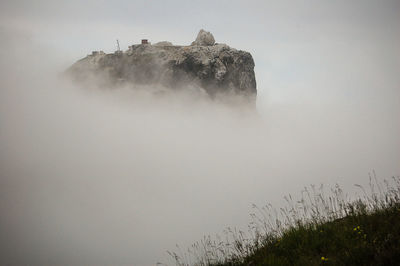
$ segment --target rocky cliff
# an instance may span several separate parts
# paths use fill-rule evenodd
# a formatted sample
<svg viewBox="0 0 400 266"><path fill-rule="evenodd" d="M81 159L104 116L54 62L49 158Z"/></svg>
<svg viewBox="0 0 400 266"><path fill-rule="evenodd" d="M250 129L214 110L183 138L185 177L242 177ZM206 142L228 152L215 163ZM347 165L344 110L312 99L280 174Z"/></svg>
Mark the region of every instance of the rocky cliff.
<svg viewBox="0 0 400 266"><path fill-rule="evenodd" d="M102 52L95 52L78 61L66 71L75 81L84 82L90 80L102 86L135 85L155 85L175 90L183 90L189 86L198 90L202 90L212 98L223 95L238 95L252 104L255 104L256 92L256 81L254 71L254 62L250 53L232 48L225 44L217 44L211 33L201 30L196 39L190 46L178 46L168 42L162 42L152 45L145 40L142 44L131 45L127 51L118 51L112 54L106 54Z"/></svg>

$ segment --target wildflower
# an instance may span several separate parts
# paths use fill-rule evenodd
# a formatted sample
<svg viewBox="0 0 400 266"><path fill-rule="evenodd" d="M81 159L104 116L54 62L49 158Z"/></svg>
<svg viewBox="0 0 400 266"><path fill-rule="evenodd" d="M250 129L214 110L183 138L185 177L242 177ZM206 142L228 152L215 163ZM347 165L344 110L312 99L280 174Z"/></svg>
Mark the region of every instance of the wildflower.
<svg viewBox="0 0 400 266"><path fill-rule="evenodd" d="M328 258L327 257L323 257L322 255L321 260L322 261L328 261Z"/></svg>

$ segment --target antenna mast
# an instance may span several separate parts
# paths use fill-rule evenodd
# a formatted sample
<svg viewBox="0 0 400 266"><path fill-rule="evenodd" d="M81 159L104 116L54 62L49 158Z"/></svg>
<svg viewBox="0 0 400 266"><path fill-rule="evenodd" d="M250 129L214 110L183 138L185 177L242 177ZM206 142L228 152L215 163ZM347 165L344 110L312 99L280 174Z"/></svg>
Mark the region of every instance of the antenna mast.
<svg viewBox="0 0 400 266"><path fill-rule="evenodd" d="M117 38L117 44L118 50L120 53L120 45L118 40Z"/></svg>

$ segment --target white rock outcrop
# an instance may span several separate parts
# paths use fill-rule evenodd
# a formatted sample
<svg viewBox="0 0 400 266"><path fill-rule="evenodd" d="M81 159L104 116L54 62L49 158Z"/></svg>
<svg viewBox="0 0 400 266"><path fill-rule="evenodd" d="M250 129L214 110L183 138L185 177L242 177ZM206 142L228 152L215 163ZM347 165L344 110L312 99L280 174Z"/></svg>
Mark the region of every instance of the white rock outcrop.
<svg viewBox="0 0 400 266"><path fill-rule="evenodd" d="M205 92L212 98L225 94L238 95L247 99L255 105L255 100L257 92L253 58L250 53L232 48L225 44L215 44L214 38L211 33L201 30L191 46L175 46L168 42L162 42L155 45L149 44L145 45L139 44L130 46L128 51L110 54L94 53L78 61L66 71L75 80L81 82L87 81L98 82L101 87L114 87L120 85L155 85L174 90L194 87Z"/></svg>
<svg viewBox="0 0 400 266"><path fill-rule="evenodd" d="M215 40L213 36L210 32L204 31L206 30L201 29L197 36L196 40L194 42L193 41L191 45L207 46L211 46L215 44Z"/></svg>

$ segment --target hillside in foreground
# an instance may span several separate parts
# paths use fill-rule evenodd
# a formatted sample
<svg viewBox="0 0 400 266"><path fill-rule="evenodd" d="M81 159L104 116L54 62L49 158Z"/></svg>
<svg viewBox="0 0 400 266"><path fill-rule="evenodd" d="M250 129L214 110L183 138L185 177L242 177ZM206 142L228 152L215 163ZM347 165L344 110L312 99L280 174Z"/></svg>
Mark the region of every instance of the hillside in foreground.
<svg viewBox="0 0 400 266"><path fill-rule="evenodd" d="M245 257L243 261L237 261L233 260L219 265L400 265L400 203L395 205L372 213L363 212L351 214L344 218L318 225L311 224L307 225L302 225L289 229L279 238L273 238L268 240L260 247L254 250L252 255Z"/></svg>
<svg viewBox="0 0 400 266"><path fill-rule="evenodd" d="M375 179L370 178L370 189L368 193L363 187L356 185L362 190L363 196L350 200L338 185L327 194L321 186L318 190L313 186L304 190L301 199L297 201L293 200L291 196L285 197L287 207L276 210L270 204L260 208L255 206L248 232L228 228L222 237L217 235L214 239L209 236L194 244L185 253L169 252L178 265L307 265L400 265L400 178L393 177L392 182L385 181L380 183Z"/></svg>

